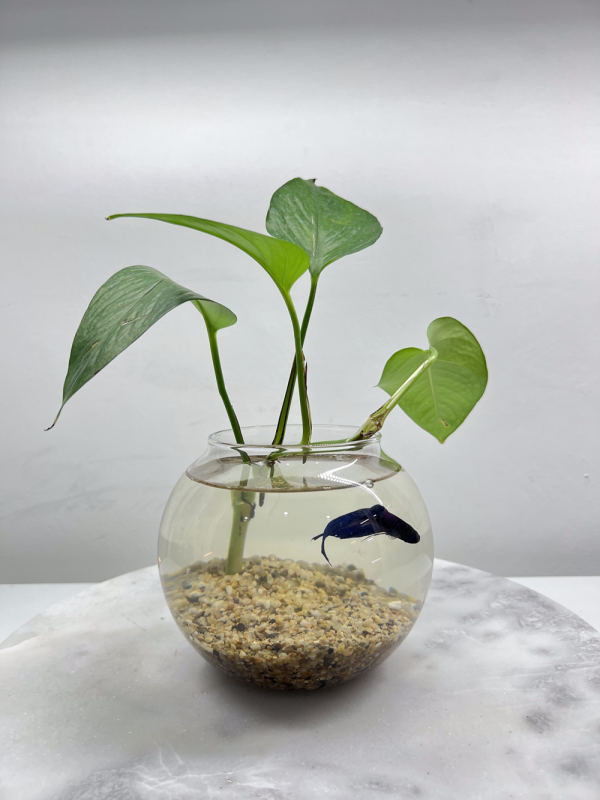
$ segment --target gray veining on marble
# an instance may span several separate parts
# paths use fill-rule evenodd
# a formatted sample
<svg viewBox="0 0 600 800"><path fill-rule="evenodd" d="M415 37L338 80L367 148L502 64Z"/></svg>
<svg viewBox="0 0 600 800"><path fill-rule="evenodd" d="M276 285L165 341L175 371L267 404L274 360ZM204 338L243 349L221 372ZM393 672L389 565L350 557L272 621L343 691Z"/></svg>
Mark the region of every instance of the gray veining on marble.
<svg viewBox="0 0 600 800"><path fill-rule="evenodd" d="M229 679L204 662L179 633L165 605L154 567L118 577L60 603L13 634L0 649L0 797L5 800L201 800L236 798L274 800L344 799L475 800L598 800L600 796L600 636L578 617L540 595L507 580L457 565L438 561L430 594L420 620L406 642L380 667L349 684L310 693L269 693Z"/></svg>

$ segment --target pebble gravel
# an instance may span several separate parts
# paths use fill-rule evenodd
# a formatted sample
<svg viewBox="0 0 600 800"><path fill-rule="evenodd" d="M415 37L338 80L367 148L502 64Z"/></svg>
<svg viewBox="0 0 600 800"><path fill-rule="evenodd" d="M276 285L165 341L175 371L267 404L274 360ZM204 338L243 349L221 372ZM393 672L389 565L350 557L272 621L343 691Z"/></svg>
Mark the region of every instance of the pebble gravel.
<svg viewBox="0 0 600 800"><path fill-rule="evenodd" d="M273 556L245 558L240 574L226 575L224 559L199 562L162 578L168 604L176 621L194 647L210 662L232 676L260 686L283 690L311 690L347 681L382 661L409 633L420 611L420 604L413 598L399 593L395 588L383 589L352 564L333 567L301 561L283 560Z"/></svg>

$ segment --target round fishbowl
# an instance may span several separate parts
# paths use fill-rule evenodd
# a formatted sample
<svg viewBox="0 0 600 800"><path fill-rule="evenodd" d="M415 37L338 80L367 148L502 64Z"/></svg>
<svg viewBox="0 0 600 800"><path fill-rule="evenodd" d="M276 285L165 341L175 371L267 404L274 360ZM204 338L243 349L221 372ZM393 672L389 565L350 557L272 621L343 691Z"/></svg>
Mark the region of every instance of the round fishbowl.
<svg viewBox="0 0 600 800"><path fill-rule="evenodd" d="M420 614L430 583L433 561L433 546L430 521L420 493L406 471L381 449L380 434L364 441L347 442L357 428L337 426L314 426L311 445L287 444L300 440L300 428L289 425L285 444L273 446L274 428L260 427L243 429L245 445L235 443L231 430L210 435L206 453L186 470L171 494L161 522L158 551L162 585L171 613L187 639L209 662L234 677L268 688L311 690L349 680L384 660L406 637Z"/></svg>

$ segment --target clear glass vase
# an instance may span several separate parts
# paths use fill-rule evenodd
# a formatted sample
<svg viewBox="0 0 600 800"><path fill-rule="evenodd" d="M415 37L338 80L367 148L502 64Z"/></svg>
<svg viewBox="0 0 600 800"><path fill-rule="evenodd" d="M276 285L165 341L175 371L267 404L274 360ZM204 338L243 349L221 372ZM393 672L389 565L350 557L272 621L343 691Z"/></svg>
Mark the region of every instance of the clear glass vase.
<svg viewBox="0 0 600 800"><path fill-rule="evenodd" d="M160 527L158 554L162 585L172 615L187 639L207 660L230 675L263 686L278 689L313 689L350 680L383 660L405 639L420 613L430 583L433 561L433 545L429 516L418 490L406 471L381 449L380 434L362 442L345 442L357 429L338 426L313 426L314 444L270 446L275 431L267 426L243 429L245 445L236 444L230 430L210 435L207 452L184 473L169 498ZM286 442L300 441L300 428L288 425Z"/></svg>

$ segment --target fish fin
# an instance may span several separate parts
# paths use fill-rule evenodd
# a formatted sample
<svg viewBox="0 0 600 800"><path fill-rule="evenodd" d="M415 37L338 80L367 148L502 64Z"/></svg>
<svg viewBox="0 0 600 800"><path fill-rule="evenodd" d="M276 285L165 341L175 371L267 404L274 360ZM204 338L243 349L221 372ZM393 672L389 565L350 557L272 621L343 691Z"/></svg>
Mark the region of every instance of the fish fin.
<svg viewBox="0 0 600 800"><path fill-rule="evenodd" d="M326 535L323 533L311 538L311 541L314 541L321 537L323 537Z"/></svg>
<svg viewBox="0 0 600 800"><path fill-rule="evenodd" d="M372 530L372 534L376 535L383 532L382 528L377 518L373 509L377 508L377 506L373 506L372 508L368 509L364 509L364 513L366 518L369 522L371 526ZM384 507L378 506L382 509Z"/></svg>
<svg viewBox="0 0 600 800"><path fill-rule="evenodd" d="M325 549L325 538L326 538L324 534L321 535L323 535L321 551L323 556L324 556L330 566L332 566L332 565L329 559L326 554Z"/></svg>

